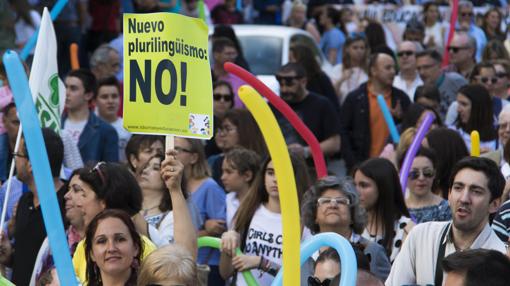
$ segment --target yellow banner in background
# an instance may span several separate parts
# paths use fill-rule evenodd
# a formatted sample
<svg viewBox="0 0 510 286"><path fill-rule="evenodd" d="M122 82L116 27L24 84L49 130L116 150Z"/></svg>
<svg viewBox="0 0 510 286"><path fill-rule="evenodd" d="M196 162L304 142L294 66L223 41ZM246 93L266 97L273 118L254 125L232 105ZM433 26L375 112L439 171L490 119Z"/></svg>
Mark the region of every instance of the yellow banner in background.
<svg viewBox="0 0 510 286"><path fill-rule="evenodd" d="M131 132L136 133L172 135L208 139L212 137L213 129L213 103L211 74L208 51L208 28L202 20L171 13L154 13L150 14L123 14L124 27L124 127Z"/></svg>

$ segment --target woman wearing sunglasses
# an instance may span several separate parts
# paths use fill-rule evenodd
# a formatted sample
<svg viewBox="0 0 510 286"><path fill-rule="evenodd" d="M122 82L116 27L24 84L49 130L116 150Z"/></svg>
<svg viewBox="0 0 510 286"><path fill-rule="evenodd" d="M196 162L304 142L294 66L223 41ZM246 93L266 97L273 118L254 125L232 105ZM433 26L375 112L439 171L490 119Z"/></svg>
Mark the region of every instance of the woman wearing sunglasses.
<svg viewBox="0 0 510 286"><path fill-rule="evenodd" d="M435 171L436 157L434 152L430 149L423 147L421 147L413 161L409 175L408 187L409 187L408 195L405 200L407 206L410 214L415 219L417 223L432 221L446 221L451 219L451 211L446 200L432 192L435 184Z"/></svg>
<svg viewBox="0 0 510 286"><path fill-rule="evenodd" d="M213 106L214 122L220 122L225 116L226 112L234 107L234 92L229 82L219 80L213 83ZM215 124L214 134L211 140L207 140L205 147L205 152L207 157L212 155L219 154L222 152L216 143L215 138L218 132L218 125Z"/></svg>

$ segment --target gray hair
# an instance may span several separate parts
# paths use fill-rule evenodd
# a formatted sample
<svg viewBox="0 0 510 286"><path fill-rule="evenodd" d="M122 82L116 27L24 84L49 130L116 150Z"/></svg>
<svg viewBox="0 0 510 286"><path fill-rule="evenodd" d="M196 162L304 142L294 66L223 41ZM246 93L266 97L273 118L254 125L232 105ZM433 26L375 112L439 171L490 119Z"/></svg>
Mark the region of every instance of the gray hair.
<svg viewBox="0 0 510 286"><path fill-rule="evenodd" d="M350 202L349 206L351 214L351 227L354 233L361 234L363 231L367 222L366 210L362 208L359 203L359 196L356 190L352 179L348 177L340 179L334 176L329 176L320 179L305 193L301 209L303 224L311 230L312 234L320 233L320 228L316 221L317 210L318 208L317 201L326 190L331 189L338 190L348 197Z"/></svg>
<svg viewBox="0 0 510 286"><path fill-rule="evenodd" d="M463 1L459 1L458 5L458 9L466 7L473 9L473 3L471 1L461 0Z"/></svg>
<svg viewBox="0 0 510 286"><path fill-rule="evenodd" d="M94 51L90 59L90 67L92 68L96 67L101 64L107 63L110 59L110 55L109 55L111 51L118 53L115 49L108 44L102 44Z"/></svg>

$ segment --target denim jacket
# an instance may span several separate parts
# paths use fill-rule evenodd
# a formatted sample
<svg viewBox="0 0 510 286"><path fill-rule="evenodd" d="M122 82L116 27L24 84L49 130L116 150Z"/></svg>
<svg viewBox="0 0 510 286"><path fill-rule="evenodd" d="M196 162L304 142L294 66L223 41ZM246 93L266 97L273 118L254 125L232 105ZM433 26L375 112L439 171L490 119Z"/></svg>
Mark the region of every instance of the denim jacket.
<svg viewBox="0 0 510 286"><path fill-rule="evenodd" d="M99 161L112 162L118 162L118 137L117 133L113 127L99 118L92 112L90 112L88 120L79 138L78 147L84 164L94 164ZM62 119L62 125L63 127L67 118L66 113Z"/></svg>

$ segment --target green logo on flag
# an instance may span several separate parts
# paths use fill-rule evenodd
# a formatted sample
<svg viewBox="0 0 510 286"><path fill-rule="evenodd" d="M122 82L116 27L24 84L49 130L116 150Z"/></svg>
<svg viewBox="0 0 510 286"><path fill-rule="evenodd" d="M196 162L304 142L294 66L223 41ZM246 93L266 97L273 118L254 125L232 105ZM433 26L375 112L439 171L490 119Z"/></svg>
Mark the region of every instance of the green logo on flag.
<svg viewBox="0 0 510 286"><path fill-rule="evenodd" d="M49 97L45 97L43 94L39 93L36 99L35 103L38 115L40 121L41 127L46 128L50 128L58 134L60 134L60 126L59 103L58 76L59 75L55 74L49 78L48 84L50 95Z"/></svg>

